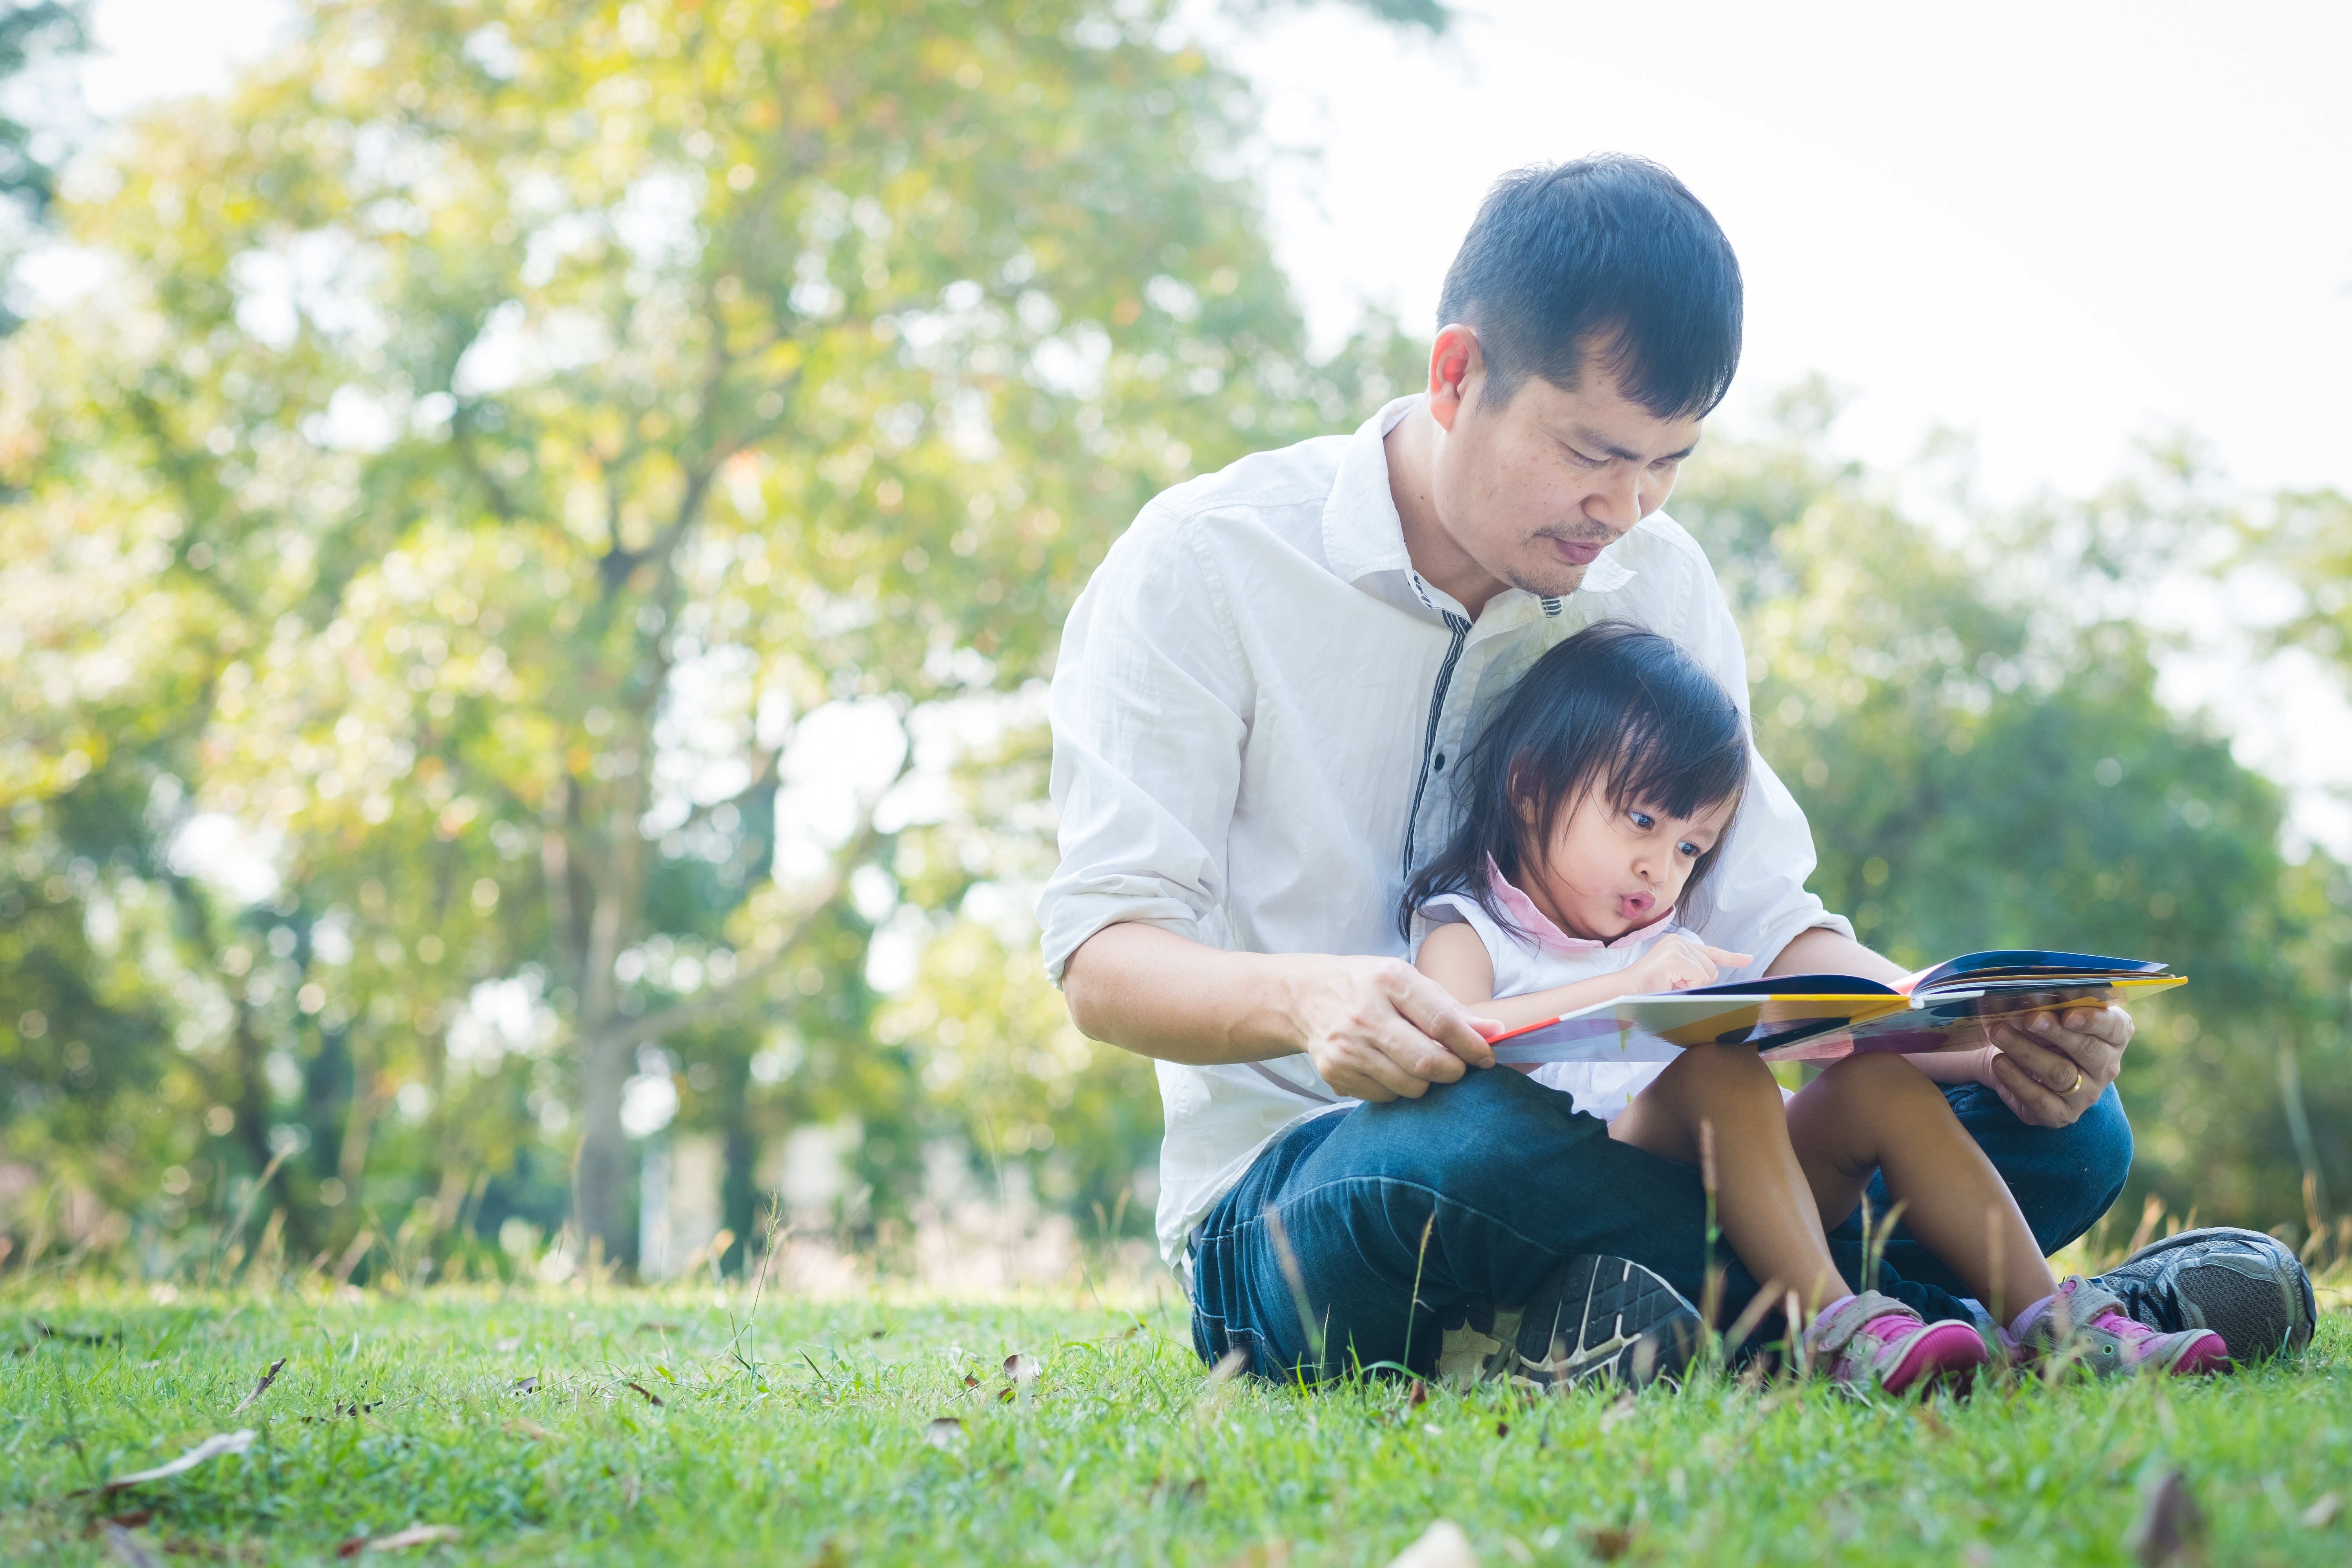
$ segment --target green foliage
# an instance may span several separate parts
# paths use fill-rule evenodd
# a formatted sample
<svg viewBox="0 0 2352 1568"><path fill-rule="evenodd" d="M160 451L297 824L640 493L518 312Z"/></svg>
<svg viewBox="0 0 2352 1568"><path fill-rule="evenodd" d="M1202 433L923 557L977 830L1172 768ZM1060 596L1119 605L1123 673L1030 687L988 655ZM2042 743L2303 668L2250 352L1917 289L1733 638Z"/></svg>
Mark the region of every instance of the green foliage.
<svg viewBox="0 0 2352 1568"><path fill-rule="evenodd" d="M2233 564L2267 572L2291 594L2291 610L2275 629L2277 644L2305 651L2331 666L2342 678L2352 679L2352 499L2331 490L2284 494L2276 498L2275 515L2263 526L2242 526L2242 550Z"/></svg>
<svg viewBox="0 0 2352 1568"><path fill-rule="evenodd" d="M9 81L57 56L81 48L86 44L81 5L62 0L0 0L0 81ZM35 129L12 114L0 114L0 196L20 202L37 214L46 207L54 194L56 152L45 150Z"/></svg>
<svg viewBox="0 0 2352 1568"><path fill-rule="evenodd" d="M717 1120L738 1155L804 1118L856 1115L909 1166L935 1111L953 1130L964 1107L916 1091L926 1041L877 1048L863 973L871 930L842 889L922 837L931 935L994 873L971 852L988 830L950 805L839 833L795 821L783 763L809 713L866 700L917 735L933 714L988 724L1046 670L1064 611L1118 527L1160 488L1254 447L1339 426L1388 391L1392 341L1381 333L1314 367L1238 166L1247 95L1211 61L1082 6L595 5L386 0L317 5L299 44L251 73L230 103L180 106L142 125L105 194L63 216L119 273L100 307L41 324L13 347L5 478L26 497L5 517L21 733L0 756L9 804L165 794L171 810L115 815L83 896L167 884L178 916L172 995L121 1000L125 1019L167 1006L215 1132L204 1173L215 1198L283 1147L291 1240L332 1248L422 1207L448 1226L472 1194L491 1221L577 1162L580 1221L615 1256L635 1247L620 1105L646 1042L670 1040L690 1123ZM194 813L275 847L284 889L251 913L178 874L155 850ZM1087 1171L1132 1172L1134 1129L1117 1117ZM952 740L927 767L942 777L999 765ZM803 1064L807 1082L751 1086L761 1057ZM525 1026L485 1037L494 981ZM736 1169L732 1224L752 1230L748 1170ZM778 845L814 841L818 865L778 865Z"/></svg>
<svg viewBox="0 0 2352 1568"><path fill-rule="evenodd" d="M27 229L42 223L54 195L57 170L68 148L58 130L38 128L26 117L27 98L37 99L43 68L87 46L80 0L0 0L0 89L6 89L6 108L0 108L0 286L5 285ZM14 330L20 321L9 305L0 302L0 335Z"/></svg>
<svg viewBox="0 0 2352 1568"><path fill-rule="evenodd" d="M0 1522L15 1557L93 1564L121 1557L86 1521L137 1510L130 1546L286 1562L330 1561L340 1544L425 1524L457 1528L459 1557L505 1562L932 1563L942 1560L1160 1564L1386 1563L1441 1517L1459 1522L1482 1563L1609 1560L1782 1563L2121 1563L2145 1486L2177 1469L2206 1522L2208 1561L2338 1565L2347 1552L2342 1482L2352 1459L2352 1322L2330 1312L2304 1360L2197 1383L1998 1384L1963 1403L1890 1401L1707 1379L1619 1402L1604 1390L1543 1398L1490 1385L1464 1394L1378 1381L1318 1394L1203 1376L1178 1308L1027 1303L968 1308L882 1300L850 1306L711 1304L708 1293L488 1297L451 1289L408 1300L190 1300L164 1307L106 1298L21 1298L0 1310ZM103 1500L68 1494L170 1459L215 1432L253 1427L249 1450ZM249 1407L236 1409L278 1357L286 1368ZM1016 1384L1003 1364L1017 1352L1042 1369Z"/></svg>

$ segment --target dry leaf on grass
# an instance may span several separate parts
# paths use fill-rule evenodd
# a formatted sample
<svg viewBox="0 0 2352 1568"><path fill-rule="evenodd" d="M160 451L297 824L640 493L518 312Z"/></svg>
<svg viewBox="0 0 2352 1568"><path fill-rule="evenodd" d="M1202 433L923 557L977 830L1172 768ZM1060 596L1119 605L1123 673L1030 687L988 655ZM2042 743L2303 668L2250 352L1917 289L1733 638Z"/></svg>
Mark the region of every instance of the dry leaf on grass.
<svg viewBox="0 0 2352 1568"><path fill-rule="evenodd" d="M1409 1407L1418 1408L1426 1403L1429 1397L1429 1387L1425 1382L1416 1379L1411 1385L1408 1400Z"/></svg>
<svg viewBox="0 0 2352 1568"><path fill-rule="evenodd" d="M1607 1435L1614 1426L1635 1415L1638 1403L1631 1392L1620 1394L1601 1417L1600 1423L1600 1431Z"/></svg>
<svg viewBox="0 0 2352 1568"><path fill-rule="evenodd" d="M1017 1385L1033 1383L1042 1373L1042 1363L1034 1357L1016 1352L1006 1357L1003 1363L1003 1373Z"/></svg>
<svg viewBox="0 0 2352 1568"><path fill-rule="evenodd" d="M1290 1548L1287 1542L1278 1540L1251 1546L1224 1564L1223 1568L1286 1568L1290 1561Z"/></svg>
<svg viewBox="0 0 2352 1568"><path fill-rule="evenodd" d="M2204 1518L2189 1490L2182 1472L2168 1471L2147 1489L2140 1514L2125 1539L2125 1545L2146 1568L2196 1561L2205 1529Z"/></svg>
<svg viewBox="0 0 2352 1568"><path fill-rule="evenodd" d="M357 1401L335 1405L325 1416L304 1416L300 1418L303 1424L328 1423L347 1416L356 1417L370 1413L382 1406L384 1401L381 1399L363 1404Z"/></svg>
<svg viewBox="0 0 2352 1568"><path fill-rule="evenodd" d="M233 1408L232 1415L240 1414L257 1401L272 1384L289 1359L281 1356L275 1361L260 1377L255 1387Z"/></svg>
<svg viewBox="0 0 2352 1568"><path fill-rule="evenodd" d="M1212 1368L1206 1376L1211 1384L1222 1384L1241 1373L1247 1365L1248 1357L1244 1352L1236 1349L1227 1351Z"/></svg>
<svg viewBox="0 0 2352 1568"><path fill-rule="evenodd" d="M1625 1554L1631 1548L1638 1533L1638 1527L1630 1525L1591 1530L1583 1532L1584 1542L1591 1554L1600 1561L1613 1562Z"/></svg>
<svg viewBox="0 0 2352 1568"><path fill-rule="evenodd" d="M637 1323L635 1332L667 1334L683 1332L685 1326L679 1323L649 1320Z"/></svg>
<svg viewBox="0 0 2352 1568"><path fill-rule="evenodd" d="M625 1380L625 1385L641 1394L647 1402L657 1407L663 1406L665 1402L642 1384L631 1380Z"/></svg>
<svg viewBox="0 0 2352 1568"><path fill-rule="evenodd" d="M966 1373L961 1379L962 1385L966 1390L975 1389L981 1386L981 1381L975 1376Z"/></svg>
<svg viewBox="0 0 2352 1568"><path fill-rule="evenodd" d="M1206 1482L1204 1478L1195 1478L1181 1483L1171 1482L1164 1478L1157 1478L1146 1490L1147 1502L1155 1503L1165 1501L1180 1506L1198 1503L1206 1497Z"/></svg>
<svg viewBox="0 0 2352 1568"><path fill-rule="evenodd" d="M110 1479L97 1489L105 1494L133 1486L176 1477L218 1457L247 1452L257 1434L252 1429L240 1429L235 1432L216 1435L193 1447L176 1458L162 1466Z"/></svg>
<svg viewBox="0 0 2352 1568"><path fill-rule="evenodd" d="M2322 1495L2300 1513L2300 1521L2307 1528L2315 1529L2324 1528L2342 1508L2342 1500L2337 1494L2332 1492Z"/></svg>
<svg viewBox="0 0 2352 1568"><path fill-rule="evenodd" d="M943 1416L930 1421L925 1430L925 1441L929 1446L945 1451L961 1447L968 1438L963 1421L960 1417Z"/></svg>
<svg viewBox="0 0 2352 1568"><path fill-rule="evenodd" d="M516 1417L505 1422L503 1430L509 1435L536 1441L555 1441L555 1435L535 1422L524 1417Z"/></svg>
<svg viewBox="0 0 2352 1568"><path fill-rule="evenodd" d="M110 1521L102 1524L102 1531L111 1554L129 1568L163 1568L160 1557L151 1550L149 1544L121 1525Z"/></svg>
<svg viewBox="0 0 2352 1568"><path fill-rule="evenodd" d="M342 1542L337 1549L337 1556L348 1558L366 1553L390 1552L462 1540L463 1532L458 1527L448 1525L417 1525L380 1537L359 1537Z"/></svg>
<svg viewBox="0 0 2352 1568"><path fill-rule="evenodd" d="M1440 1520L1431 1524L1422 1536L1391 1560L1387 1568L1476 1568L1477 1561L1464 1532L1451 1521Z"/></svg>

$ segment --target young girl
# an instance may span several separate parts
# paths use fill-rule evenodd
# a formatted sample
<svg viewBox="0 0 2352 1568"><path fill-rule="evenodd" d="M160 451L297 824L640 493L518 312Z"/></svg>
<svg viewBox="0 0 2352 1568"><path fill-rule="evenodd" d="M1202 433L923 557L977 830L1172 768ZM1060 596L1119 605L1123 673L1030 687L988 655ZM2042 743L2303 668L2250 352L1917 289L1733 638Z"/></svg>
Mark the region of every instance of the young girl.
<svg viewBox="0 0 2352 1568"><path fill-rule="evenodd" d="M1542 658L1507 697L1466 763L1457 831L1412 883L1403 906L1419 968L1481 1014L1514 1028L1616 997L1709 984L1752 957L1713 948L1675 919L1693 905L1737 810L1749 763L1742 715L1719 684L1668 639L1627 625L1603 622L1568 638ZM2077 1279L2056 1282L2007 1187L1927 1076L1895 1054L1849 1056L1788 1100L1751 1046L1685 1048L1671 1064L1551 1064L1533 1075L1610 1124L1610 1136L1689 1166L1700 1163L1701 1125L1712 1124L1720 1223L1727 1242L1769 1298L1793 1292L1804 1315L1807 1360L1837 1380L1903 1390L1944 1375L1965 1376L1988 1358L1984 1341L1971 1322L1925 1322L1915 1310L1874 1291L1852 1294L1833 1266L1824 1233L1853 1213L1874 1172L1882 1172L1908 1228L1991 1310L2011 1354L2031 1359L2065 1348L2102 1373L2146 1367L2186 1374L2226 1367L2228 1348L2210 1331L2161 1335L2123 1315L2118 1299Z"/></svg>

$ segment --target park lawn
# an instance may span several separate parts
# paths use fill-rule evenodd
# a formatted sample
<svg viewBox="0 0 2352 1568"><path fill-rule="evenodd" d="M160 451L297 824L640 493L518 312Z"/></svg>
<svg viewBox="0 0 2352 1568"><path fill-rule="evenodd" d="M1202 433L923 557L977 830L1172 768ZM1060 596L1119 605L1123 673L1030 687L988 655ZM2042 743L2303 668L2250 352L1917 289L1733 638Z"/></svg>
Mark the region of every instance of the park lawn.
<svg viewBox="0 0 2352 1568"><path fill-rule="evenodd" d="M1440 1517L1459 1522L1484 1563L1636 1562L2123 1563L2144 1485L2177 1469L2208 1521L2207 1562L2330 1564L2352 1561L2352 1317L2334 1310L2304 1359L2200 1384L2003 1383L1961 1403L1856 1400L1817 1384L1758 1388L1715 1377L1629 1399L1601 1393L1540 1398L1490 1386L1465 1396L1378 1380L1318 1394L1204 1375L1170 1301L1109 1308L1091 1297L977 1305L888 1297L835 1305L769 1300L747 1331L744 1296L694 1290L511 1293L459 1286L404 1297L348 1291L261 1297L19 1288L0 1300L0 1561L47 1563L335 1563L338 1546L424 1524L455 1527L457 1542L355 1556L358 1563L1381 1564ZM247 1451L100 1499L74 1494L244 1426L257 1433ZM285 1370L242 1414L234 1409L279 1356ZM1033 1359L1034 1377L1007 1376L1013 1354Z"/></svg>

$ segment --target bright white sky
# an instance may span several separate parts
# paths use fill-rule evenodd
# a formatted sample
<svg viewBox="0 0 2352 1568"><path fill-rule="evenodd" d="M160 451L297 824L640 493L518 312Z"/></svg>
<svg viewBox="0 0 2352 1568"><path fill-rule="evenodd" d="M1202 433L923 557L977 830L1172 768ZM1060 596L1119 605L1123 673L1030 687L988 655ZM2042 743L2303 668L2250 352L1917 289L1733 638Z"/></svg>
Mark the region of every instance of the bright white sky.
<svg viewBox="0 0 2352 1568"><path fill-rule="evenodd" d="M1874 4L1563 5L1553 0L1467 0L1454 36L1434 44L1329 5L1274 11L1228 53L1262 88L1270 137L1292 150L1266 176L1279 252L1321 341L1336 339L1373 301L1425 331L1445 266L1487 183L1508 167L1604 149L1641 152L1672 166L1714 210L1738 247L1748 279L1748 354L1724 420L1736 429L1770 392L1820 371L1853 397L1835 438L1874 466L1899 467L1939 425L1975 437L1986 494L2085 493L2128 468L2136 439L2186 429L2247 489L2352 484L2352 132L2344 107L2352 9L2333 0L2285 0L2258 7L1989 0L1959 10ZM93 21L103 55L83 69L89 107L110 114L162 94L216 89L282 26L286 0L96 0ZM2309 826L2322 826L2314 785L2352 781L2352 726L2251 720L2247 760L2305 786ZM2320 836L2351 848L2352 818L2336 817Z"/></svg>
<svg viewBox="0 0 2352 1568"><path fill-rule="evenodd" d="M1869 5L1559 5L1545 0L1469 0L1454 39L1434 46L1328 7L1288 14L1239 52L1269 97L1269 131L1282 143L1325 149L1320 167L1285 173L1272 207L1291 271L1322 331L1343 328L1356 298L1383 300L1425 324L1452 252L1488 180L1501 169L1605 149L1643 153L1673 167L1715 211L1740 253L1748 285L1748 339L1740 390L1752 398L1819 370L1856 394L1843 438L1874 458L1899 461L1937 421L1977 436L1993 490L2092 489L2125 466L2134 437L2185 426L2205 438L2238 479L2256 487L2352 483L2352 135L2342 68L2352 56L2352 6L1982 3L1961 8Z"/></svg>

